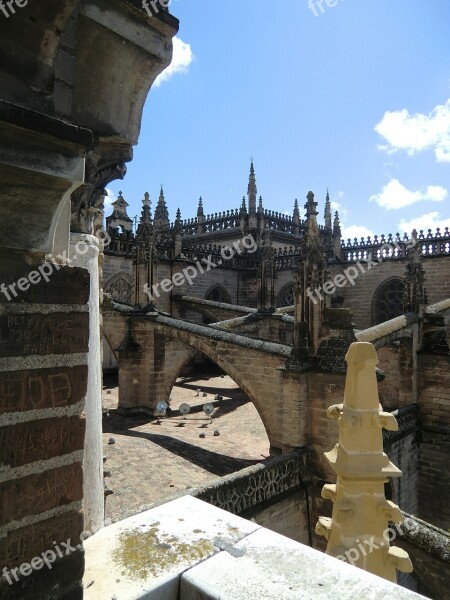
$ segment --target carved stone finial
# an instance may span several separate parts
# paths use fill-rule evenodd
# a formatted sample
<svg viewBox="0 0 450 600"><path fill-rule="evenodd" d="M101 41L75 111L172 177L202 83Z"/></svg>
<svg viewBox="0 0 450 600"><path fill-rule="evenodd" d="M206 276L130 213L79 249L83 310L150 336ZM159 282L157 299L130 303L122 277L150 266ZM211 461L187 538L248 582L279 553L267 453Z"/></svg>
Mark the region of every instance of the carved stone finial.
<svg viewBox="0 0 450 600"><path fill-rule="evenodd" d="M328 230L332 230L332 222L331 205L330 198L328 190L327 191L324 214L325 226Z"/></svg>
<svg viewBox="0 0 450 600"><path fill-rule="evenodd" d="M403 520L399 507L385 498L384 485L388 477L399 477L401 472L389 459L383 450L382 428L396 430L398 426L394 415L382 411L379 402L375 367L378 361L375 349L371 343L357 342L350 346L346 358L348 366L343 403L329 408L328 416L339 421L339 442L331 452L325 453L325 457L337 475L336 485L326 484L321 495L333 502L332 519L320 517L315 531L327 539L327 554L338 558L396 583L396 570L412 572L412 565L408 555L403 549L389 546L389 523ZM366 550L364 543L375 542Z"/></svg>
<svg viewBox="0 0 450 600"><path fill-rule="evenodd" d="M422 316L428 301L425 286L425 271L422 263L420 246L417 242L417 231L414 230L410 241L406 251L407 255L407 262L405 267L404 280L404 288L403 307L405 313L412 312Z"/></svg>

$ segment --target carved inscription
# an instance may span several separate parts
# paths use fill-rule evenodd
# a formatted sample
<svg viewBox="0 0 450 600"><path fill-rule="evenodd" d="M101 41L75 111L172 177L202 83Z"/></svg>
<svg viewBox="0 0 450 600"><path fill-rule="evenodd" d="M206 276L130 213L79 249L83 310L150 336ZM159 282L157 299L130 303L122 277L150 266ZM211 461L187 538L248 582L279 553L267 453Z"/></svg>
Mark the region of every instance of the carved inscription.
<svg viewBox="0 0 450 600"><path fill-rule="evenodd" d="M62 455L82 449L84 444L85 422L81 417L69 417L55 418L23 423L11 426L0 427L0 436L1 459L0 467L4 465L12 467L18 467L36 461L43 460Z"/></svg>
<svg viewBox="0 0 450 600"><path fill-rule="evenodd" d="M1 298L10 302L20 302L50 304L75 304L86 305L89 299L90 281L90 276L88 271L84 269L59 265L57 266L52 263L48 263L41 268L46 276L46 278L35 268L30 267L30 271L23 273L24 281L29 280L28 290L22 291L15 286L14 291L7 287L7 297L4 293Z"/></svg>
<svg viewBox="0 0 450 600"><path fill-rule="evenodd" d="M8 357L34 355L61 354L87 352L88 348L89 318L88 313L75 313L67 314L56 313L47 315L35 314L9 315L0 317L0 357Z"/></svg>
<svg viewBox="0 0 450 600"><path fill-rule="evenodd" d="M40 409L70 406L80 401L86 393L87 383L87 366L78 366L71 368L60 368L5 372L0 372L0 413L13 412L21 412Z"/></svg>
<svg viewBox="0 0 450 600"><path fill-rule="evenodd" d="M83 529L83 519L80 513L72 511L21 529L12 531L0 545L0 564L6 566L10 569L30 560L34 557L39 556L44 552L54 548L53 540L59 543L66 542L69 538L75 547L79 543L80 535Z"/></svg>
<svg viewBox="0 0 450 600"><path fill-rule="evenodd" d="M0 527L14 520L19 520L31 514L38 514L49 510L55 507L64 505L81 499L83 491L82 466L80 462L74 464L17 480L10 481L0 484Z"/></svg>

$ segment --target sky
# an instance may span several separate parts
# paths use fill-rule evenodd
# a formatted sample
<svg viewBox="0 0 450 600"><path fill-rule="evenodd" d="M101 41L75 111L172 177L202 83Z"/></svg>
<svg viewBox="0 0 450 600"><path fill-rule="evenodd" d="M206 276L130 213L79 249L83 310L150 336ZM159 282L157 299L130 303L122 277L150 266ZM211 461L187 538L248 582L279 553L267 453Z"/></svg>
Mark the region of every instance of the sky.
<svg viewBox="0 0 450 600"><path fill-rule="evenodd" d="M110 183L108 204L122 191L132 218L140 214L144 192L150 192L153 210L162 184L172 221L179 206L183 219L196 216L198 200L201 195L206 214L239 207L247 190L250 159L254 160L258 190L267 209L292 214L295 197L303 207L309 189L315 193L322 219L326 189L340 215L344 238L450 226L450 2L445 0L285 0L278 2L267 0L173 0L169 11L180 19L180 30L174 41L174 61L151 89L144 110L140 139L124 180Z"/></svg>

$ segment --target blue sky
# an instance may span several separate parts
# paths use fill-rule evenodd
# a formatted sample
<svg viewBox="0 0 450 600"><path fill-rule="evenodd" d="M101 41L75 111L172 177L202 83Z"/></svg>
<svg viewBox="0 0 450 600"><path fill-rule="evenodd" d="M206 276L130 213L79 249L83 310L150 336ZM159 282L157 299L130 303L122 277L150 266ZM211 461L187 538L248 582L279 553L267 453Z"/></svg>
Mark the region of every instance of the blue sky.
<svg viewBox="0 0 450 600"><path fill-rule="evenodd" d="M154 208L162 183L172 221L179 206L184 218L195 216L200 194L207 213L238 207L247 189L250 156L254 158L258 188L267 209L291 212L296 197L303 207L308 190L315 192L321 214L327 187L341 214L345 236L387 233L450 224L450 42L448 34L450 3L446 0L331 0L327 1L309 0L247 0L231 2L224 0L173 0L169 10L180 19L180 31L175 41L174 64L150 92L144 112L140 140L125 180L109 185L112 198L120 189L130 205L129 216L139 215L144 192L149 191Z"/></svg>

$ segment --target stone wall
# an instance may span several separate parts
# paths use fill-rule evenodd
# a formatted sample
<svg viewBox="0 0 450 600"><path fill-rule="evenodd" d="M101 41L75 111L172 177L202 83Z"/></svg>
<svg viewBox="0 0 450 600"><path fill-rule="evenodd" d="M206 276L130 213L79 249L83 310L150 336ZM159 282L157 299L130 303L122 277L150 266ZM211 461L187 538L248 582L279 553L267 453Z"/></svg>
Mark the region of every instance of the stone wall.
<svg viewBox="0 0 450 600"><path fill-rule="evenodd" d="M305 466L306 451L297 451L268 459L264 463L252 466L203 486L190 492L194 496L234 514L253 520L260 525L304 544L310 544L310 519L307 486L309 479Z"/></svg>
<svg viewBox="0 0 450 600"><path fill-rule="evenodd" d="M352 309L354 323L358 329L365 329L374 325L374 315L373 306L374 298L379 287L387 280L394 277L403 279L404 275L405 264L404 260L386 260L379 264L374 264L371 269L359 275L352 286L348 281L345 287L339 288L337 293L344 298L344 306ZM423 264L425 272L425 285L428 295L430 305L450 297L450 259L445 256L439 257L423 257ZM356 263L342 263L330 266L328 270L330 279L343 272Z"/></svg>
<svg viewBox="0 0 450 600"><path fill-rule="evenodd" d="M2 303L0 322L0 446L2 450L2 464L0 468L0 494L2 501L0 524L0 564L10 572L11 586L3 579L0 591L1 598L29 598L44 597L43 588L64 591L65 586L76 587L82 576L84 559L79 539L84 527L81 509L83 494L83 452L86 424L84 410L88 382L89 316L87 303L90 296L89 272L79 268L61 267L53 275L50 283L43 282L31 287L21 302ZM51 571L46 568L32 573L29 563L36 557L54 548L54 541L66 543L69 538L76 550L63 560L58 560ZM13 272L10 266L9 275L26 276L33 267L24 263ZM20 581L15 582L18 568Z"/></svg>
<svg viewBox="0 0 450 600"><path fill-rule="evenodd" d="M450 449L450 356L418 354L418 387L422 437L419 456L419 495L420 517L443 529L447 530L450 526L450 506L448 502L450 495L450 469L448 457Z"/></svg>

